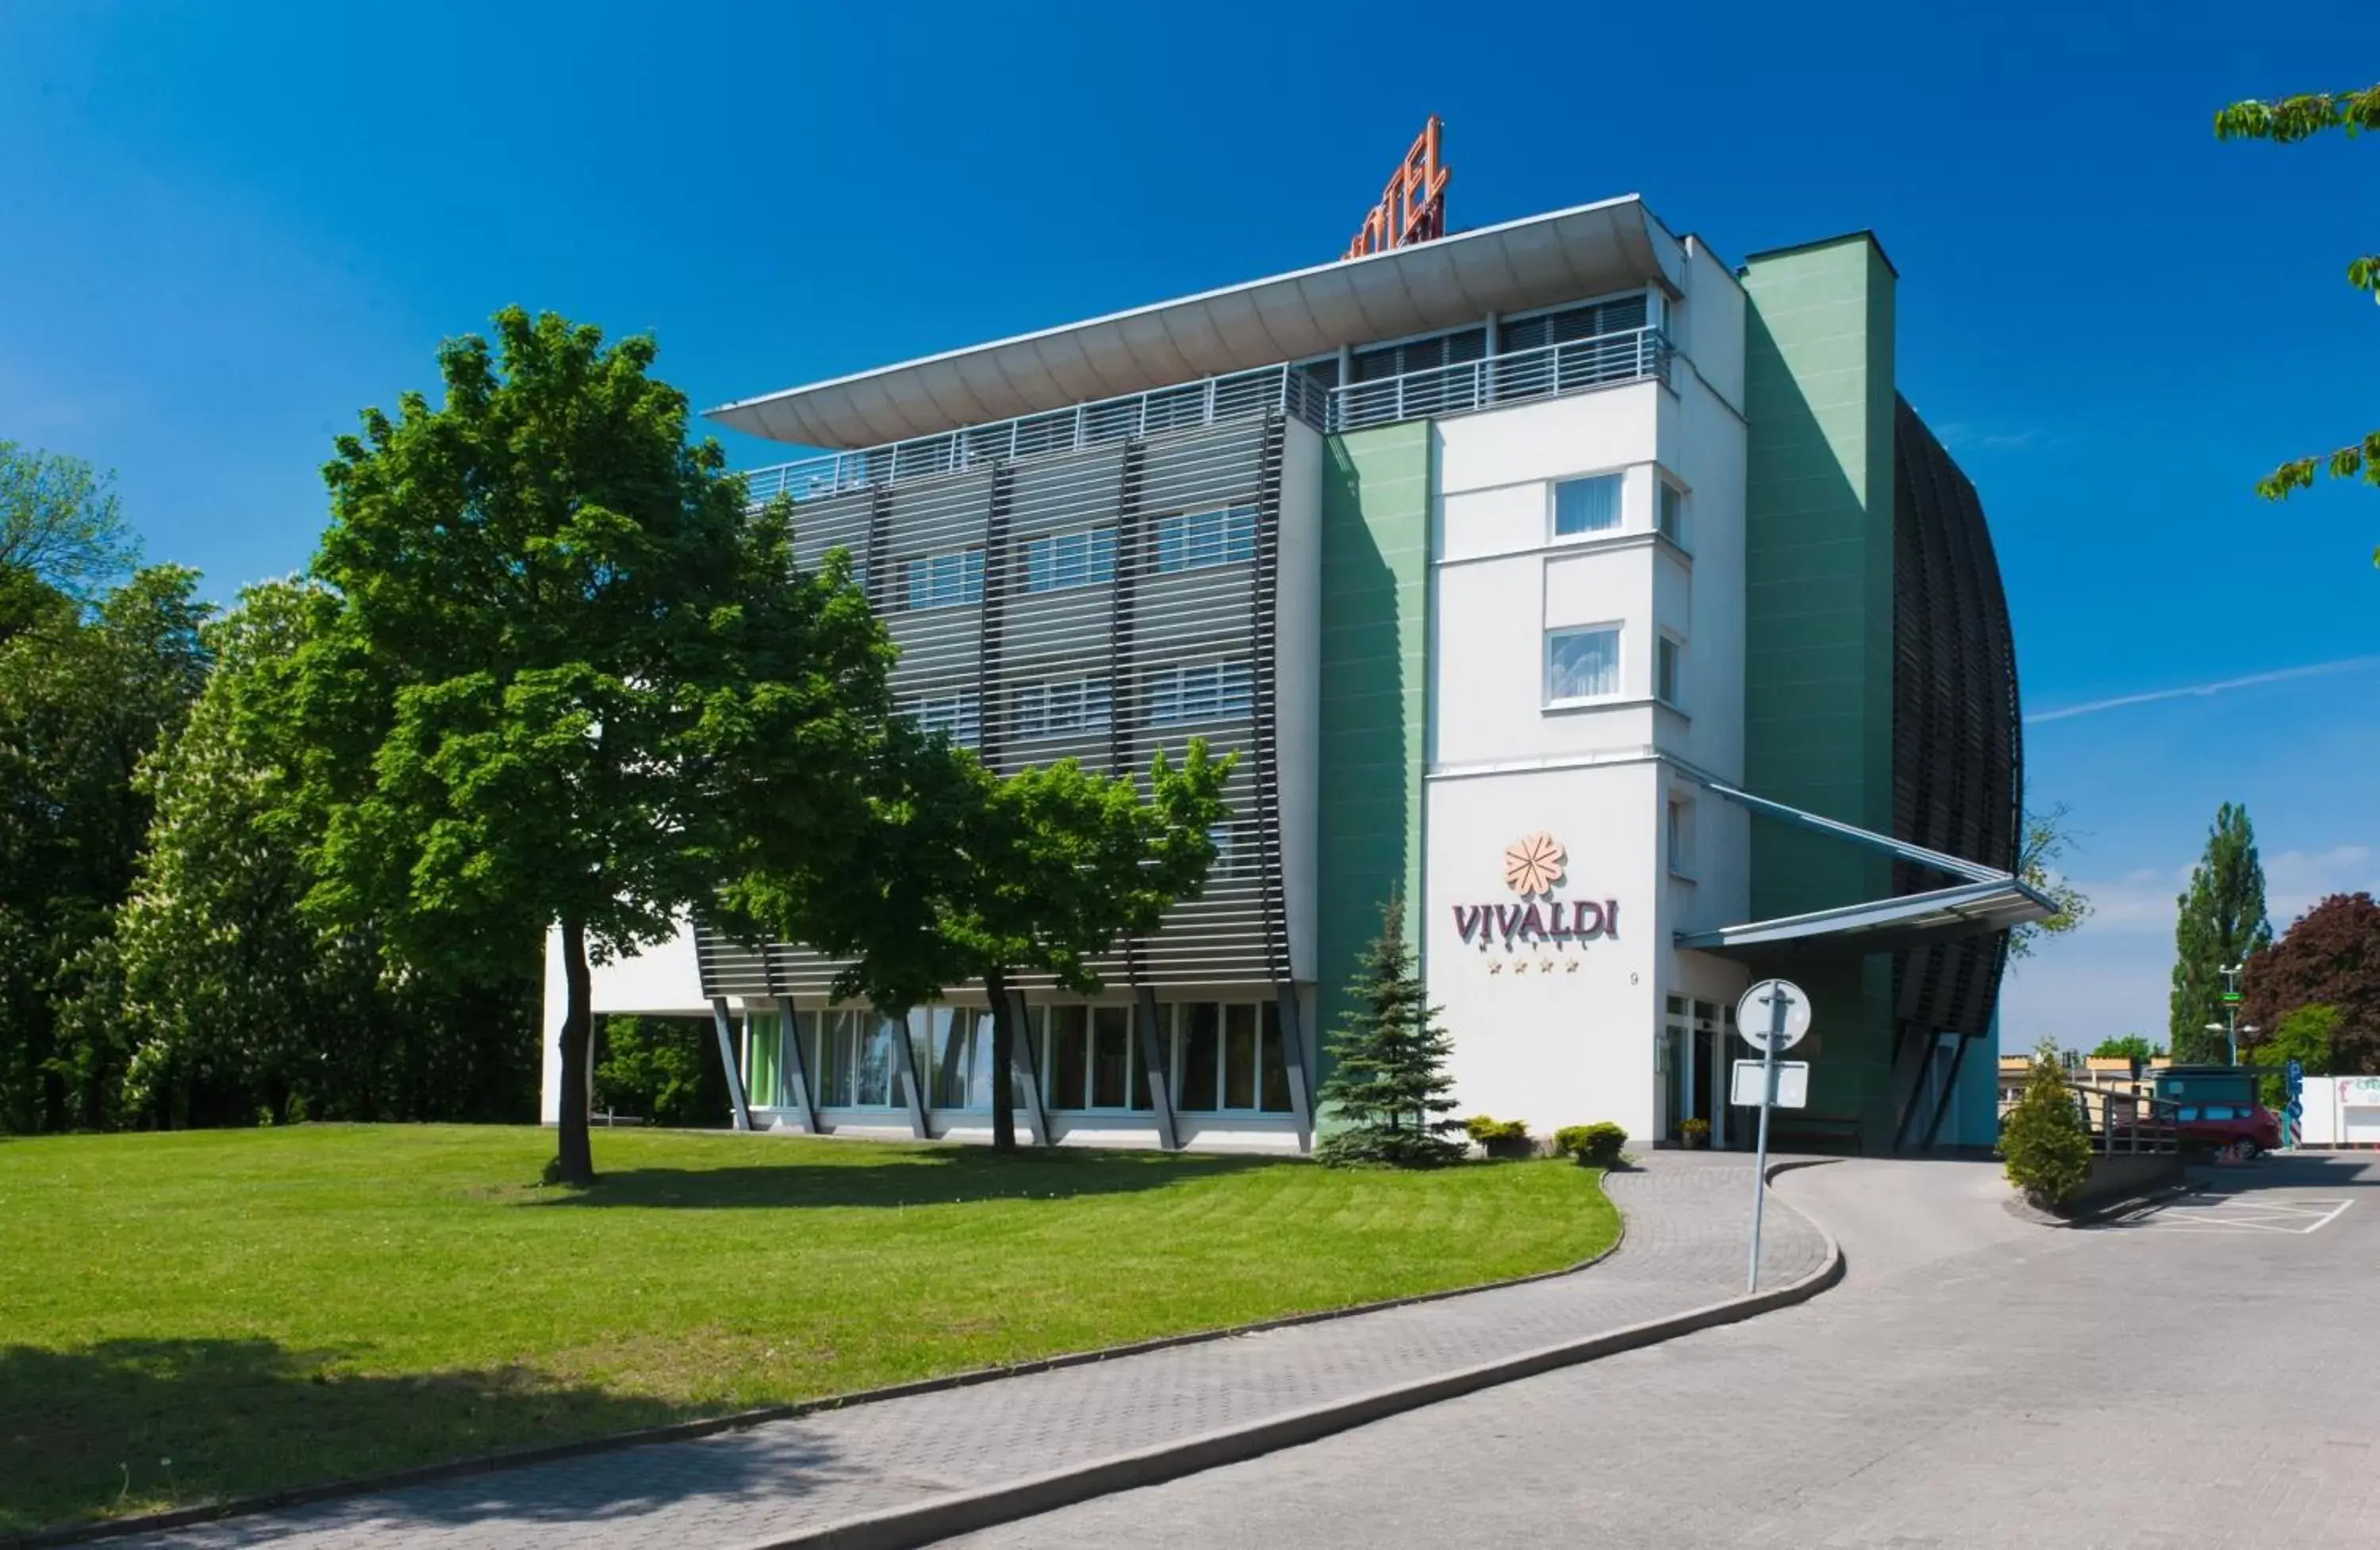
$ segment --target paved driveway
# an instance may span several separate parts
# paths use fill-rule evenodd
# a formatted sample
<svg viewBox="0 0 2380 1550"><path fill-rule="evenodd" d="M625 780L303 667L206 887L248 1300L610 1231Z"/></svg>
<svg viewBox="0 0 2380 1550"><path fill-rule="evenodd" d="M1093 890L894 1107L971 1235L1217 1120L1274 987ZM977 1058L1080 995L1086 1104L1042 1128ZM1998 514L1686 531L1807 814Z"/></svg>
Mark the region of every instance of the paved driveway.
<svg viewBox="0 0 2380 1550"><path fill-rule="evenodd" d="M979 1547L1291 1545L1973 1546L2380 1546L2380 1158L2280 1157L2208 1174L2218 1193L2123 1225L2082 1231L2039 1228L2010 1218L1990 1164L1857 1161L1787 1175L1778 1191L1839 1235L1851 1267L1843 1286L1802 1307L1398 1417L1305 1447L994 1530L963 1542Z"/></svg>

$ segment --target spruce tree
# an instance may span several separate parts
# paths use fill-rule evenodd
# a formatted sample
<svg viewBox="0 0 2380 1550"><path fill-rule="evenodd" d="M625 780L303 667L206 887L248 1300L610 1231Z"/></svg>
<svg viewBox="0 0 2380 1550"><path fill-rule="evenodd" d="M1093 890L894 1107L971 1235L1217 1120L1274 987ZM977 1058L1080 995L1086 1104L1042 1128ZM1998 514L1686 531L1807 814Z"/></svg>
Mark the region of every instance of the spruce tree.
<svg viewBox="0 0 2380 1550"><path fill-rule="evenodd" d="M2227 1023L2222 967L2241 964L2271 944L2272 935L2266 914L2265 882L2252 825L2244 806L2225 803L2218 810L2202 861L2193 868L2187 891L2178 898L2177 947L2170 1000L2169 1046L2176 1062L2217 1062L2228 1056L2228 1035L2206 1031L2209 1023Z"/></svg>
<svg viewBox="0 0 2380 1550"><path fill-rule="evenodd" d="M1450 1137L1452 1080L1445 1068L1452 1041L1427 1003L1413 951L1402 934L1402 899L1393 891L1383 907L1383 931L1366 949L1349 991L1356 1005L1342 1015L1330 1043L1334 1067L1319 1096L1342 1125L1316 1146L1316 1156L1326 1164L1378 1163L1412 1168L1443 1166L1463 1156L1463 1144Z"/></svg>

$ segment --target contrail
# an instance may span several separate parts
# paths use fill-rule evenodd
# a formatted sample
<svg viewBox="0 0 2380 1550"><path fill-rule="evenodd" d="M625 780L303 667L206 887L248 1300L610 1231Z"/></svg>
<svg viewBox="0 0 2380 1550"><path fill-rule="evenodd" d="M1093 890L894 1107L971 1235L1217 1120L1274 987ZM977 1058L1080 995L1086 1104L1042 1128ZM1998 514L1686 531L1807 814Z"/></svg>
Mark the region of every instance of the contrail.
<svg viewBox="0 0 2380 1550"><path fill-rule="evenodd" d="M2028 715L2023 719L2027 724L2045 723L2113 709L2178 698L2210 696L2219 692L2354 670L2380 665L2380 656L2366 656L2296 667L2207 684L2133 694Z"/></svg>

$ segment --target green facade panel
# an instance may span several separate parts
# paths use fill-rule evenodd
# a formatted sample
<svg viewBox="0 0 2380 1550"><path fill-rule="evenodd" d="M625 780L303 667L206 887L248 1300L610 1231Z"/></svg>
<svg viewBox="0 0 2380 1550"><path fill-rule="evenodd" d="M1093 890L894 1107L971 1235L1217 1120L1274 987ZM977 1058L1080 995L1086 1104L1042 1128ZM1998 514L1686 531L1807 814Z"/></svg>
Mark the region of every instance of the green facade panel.
<svg viewBox="0 0 2380 1550"><path fill-rule="evenodd" d="M1757 794L1882 832L1893 831L1894 493L1893 272L1871 238L1863 234L1753 259L1746 264L1746 784ZM1812 1061L1812 1111L1859 1117L1870 1149L1888 1145L1893 1119L1891 962L1881 956L1795 969L1811 995L1819 1047ZM1890 863L1829 838L1757 821L1752 827L1751 908L1755 919L1782 916L1890 894Z"/></svg>
<svg viewBox="0 0 2380 1550"><path fill-rule="evenodd" d="M1408 936L1418 938L1423 867L1422 832L1428 622L1428 564L1434 434L1429 422L1418 421L1332 436L1326 439L1321 504L1319 840L1317 938L1318 1043L1324 1049L1346 1003L1346 987L1365 945L1378 932L1382 902L1395 890L1406 899Z"/></svg>

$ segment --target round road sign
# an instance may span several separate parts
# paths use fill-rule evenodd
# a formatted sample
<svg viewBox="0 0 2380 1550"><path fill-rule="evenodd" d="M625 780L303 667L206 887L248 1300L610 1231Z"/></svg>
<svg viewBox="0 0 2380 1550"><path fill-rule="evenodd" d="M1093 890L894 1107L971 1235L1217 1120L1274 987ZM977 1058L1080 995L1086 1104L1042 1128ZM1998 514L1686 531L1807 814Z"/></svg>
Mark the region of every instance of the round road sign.
<svg viewBox="0 0 2380 1550"><path fill-rule="evenodd" d="M1767 1050L1778 1008L1775 1002L1781 1000L1784 1013L1783 1035L1775 1047L1779 1053L1795 1046L1807 1034L1812 1021L1808 997L1797 985L1779 979L1768 979L1755 983L1738 1002L1736 1012L1737 1032L1756 1049Z"/></svg>

